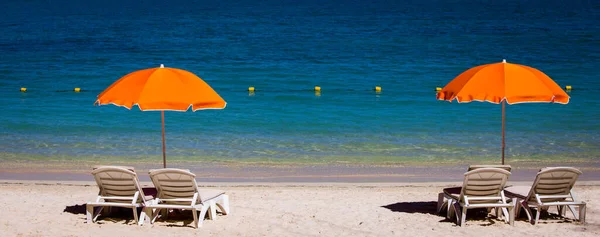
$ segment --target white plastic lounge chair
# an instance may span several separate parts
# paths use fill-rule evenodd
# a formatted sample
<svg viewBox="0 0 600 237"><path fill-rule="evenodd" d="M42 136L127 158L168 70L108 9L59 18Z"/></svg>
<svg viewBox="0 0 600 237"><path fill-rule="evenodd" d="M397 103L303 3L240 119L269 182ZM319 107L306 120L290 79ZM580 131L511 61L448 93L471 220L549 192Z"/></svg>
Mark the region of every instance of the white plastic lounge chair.
<svg viewBox="0 0 600 237"><path fill-rule="evenodd" d="M112 166L104 166L102 167L94 167L92 174L94 177L99 188L99 193L95 201L86 203L86 213L87 223L95 222L100 213L104 207L116 207L131 208L133 211L133 215L135 220L138 225L142 225L145 218L145 212L142 210L140 218L138 218L137 208L141 207L143 208L152 197L150 196L145 196L135 172L133 172L131 168ZM95 212L94 211L94 207L100 207Z"/></svg>
<svg viewBox="0 0 600 237"><path fill-rule="evenodd" d="M149 175L157 190L157 196L152 203L149 204L146 210L146 215L152 218L149 223L154 223L160 212L160 208L166 212L170 209L191 210L194 220L194 228L201 227L207 213L210 219L216 218L216 207L218 206L220 210L223 214L229 214L229 199L225 192L218 190L199 190L194 174L187 170L179 169L167 168L165 169L150 170ZM201 214L198 216L198 211Z"/></svg>
<svg viewBox="0 0 600 237"><path fill-rule="evenodd" d="M448 205L452 195L457 196L461 193L462 187L451 187L443 189L443 192L439 193L438 196L437 211L439 215L445 207L446 210L447 218L450 219L450 209L452 205ZM470 171L481 168L500 168L505 170L511 172L512 168L510 165L470 165L467 170ZM509 214L505 213L507 215Z"/></svg>
<svg viewBox="0 0 600 237"><path fill-rule="evenodd" d="M525 186L514 186L506 189L507 195L518 198L519 199L516 214L519 215L521 208L525 210L529 220L533 225L537 224L539 219L541 210L546 210L551 206L557 206L559 216L564 216L566 211L566 206L570 210L574 217L581 223L585 223L586 203L582 201L577 200L572 190L573 187L578 178L583 173L579 170L571 167L549 167L541 170L537 174L534 182L531 187ZM536 215L534 220L532 220L532 209L536 209ZM578 212L574 207L578 207Z"/></svg>
<svg viewBox="0 0 600 237"><path fill-rule="evenodd" d="M457 222L460 226L464 226L466 221L467 210L475 208L496 208L496 217L500 217L501 209L504 216L504 220L514 226L514 202L510 204L504 194L503 189L510 174L507 170L500 168L478 168L464 174L464 181L459 195L448 193L444 193L448 199L448 205L453 207L448 209L448 216L451 217L455 212Z"/></svg>

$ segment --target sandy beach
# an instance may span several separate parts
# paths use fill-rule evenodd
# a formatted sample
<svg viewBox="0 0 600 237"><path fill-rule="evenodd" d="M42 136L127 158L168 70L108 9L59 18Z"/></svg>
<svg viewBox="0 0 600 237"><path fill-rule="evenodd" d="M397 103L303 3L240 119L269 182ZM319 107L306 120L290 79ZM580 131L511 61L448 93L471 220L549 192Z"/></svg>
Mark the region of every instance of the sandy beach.
<svg viewBox="0 0 600 237"><path fill-rule="evenodd" d="M200 188L218 188L226 191L230 195L231 214L217 216L216 220L206 220L201 228L195 229L190 225L191 217L183 213L165 221L159 221L152 225L136 226L129 211L113 213L110 217L100 218L96 223L88 224L85 219L85 203L94 199L98 189L93 181L64 181L0 180L0 204L3 208L0 217L0 233L4 236L416 236L439 236L443 235L478 236L596 236L600 235L599 209L600 181L580 181L574 189L579 198L587 203L587 224L578 224L568 212L566 218L554 215L544 216L538 225L532 226L523 216L511 226L497 219L475 214L467 220L467 226L461 228L451 221L436 213L437 194L445 187L456 186L461 182L359 183L232 183L221 182L207 183L199 182ZM513 185L527 185L531 182L510 182ZM144 187L152 187L150 182L141 182Z"/></svg>

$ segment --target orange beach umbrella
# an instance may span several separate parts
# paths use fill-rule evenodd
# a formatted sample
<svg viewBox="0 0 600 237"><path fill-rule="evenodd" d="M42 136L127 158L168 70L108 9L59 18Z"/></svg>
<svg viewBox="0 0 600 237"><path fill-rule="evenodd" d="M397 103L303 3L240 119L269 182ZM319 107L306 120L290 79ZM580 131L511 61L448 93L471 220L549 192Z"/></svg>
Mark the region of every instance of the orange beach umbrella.
<svg viewBox="0 0 600 237"><path fill-rule="evenodd" d="M530 103L555 103L568 104L570 97L552 79L542 72L532 67L517 64L507 63L504 59L503 62L490 64L481 65L467 70L448 83L436 96L438 100L452 101L456 99L460 103L464 103L474 101L485 101L497 104L502 102L502 164L504 164L505 146L505 104Z"/></svg>
<svg viewBox="0 0 600 237"><path fill-rule="evenodd" d="M162 135L163 167L166 167L166 148L164 124L164 111L178 111L185 112L191 107L192 111L207 109L225 109L226 103L210 86L197 76L190 72L181 69L171 68L167 68L162 65L157 68L150 68L137 71L128 74L118 80L98 95L95 105L99 105L112 104L130 109L136 104L141 111L161 111L162 127Z"/></svg>

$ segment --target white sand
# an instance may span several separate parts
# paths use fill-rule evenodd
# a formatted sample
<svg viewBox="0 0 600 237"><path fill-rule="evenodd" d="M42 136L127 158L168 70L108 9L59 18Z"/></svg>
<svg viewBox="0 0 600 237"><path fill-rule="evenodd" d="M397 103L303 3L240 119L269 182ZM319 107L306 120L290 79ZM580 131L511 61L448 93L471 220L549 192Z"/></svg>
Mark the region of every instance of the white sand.
<svg viewBox="0 0 600 237"><path fill-rule="evenodd" d="M449 234L460 236L600 236L599 211L600 185L596 182L583 182L575 187L575 191L582 200L587 202L587 223L583 225L573 221L571 214L567 211L567 218L546 215L535 227L522 218L516 221L514 227L494 218L468 218L466 227L460 227L435 213L438 192L450 183L390 183L368 184L344 183L286 183L240 184L214 183L201 185L226 190L230 197L231 215L218 215L216 220L205 220L203 227L196 229L191 227L191 216L184 222L182 218L169 221L159 221L152 225L136 226L129 212L117 213L115 217L100 218L96 223L88 224L85 219L84 207L78 206L94 199L97 191L95 184L87 182L21 181L0 180L0 236L194 236L407 236L445 236Z"/></svg>

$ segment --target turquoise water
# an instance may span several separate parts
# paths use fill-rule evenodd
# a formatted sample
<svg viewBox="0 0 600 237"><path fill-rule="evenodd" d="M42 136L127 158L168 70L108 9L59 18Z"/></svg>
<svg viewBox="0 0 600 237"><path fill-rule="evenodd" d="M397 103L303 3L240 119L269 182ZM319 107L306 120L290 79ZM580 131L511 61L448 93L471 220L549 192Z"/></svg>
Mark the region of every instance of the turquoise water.
<svg viewBox="0 0 600 237"><path fill-rule="evenodd" d="M600 81L597 75L600 67L600 3L596 1L509 1L496 2L466 0L380 1L251 1L247 0L221 1L55 1L33 1L2 3L3 13L0 18L0 159L6 161L27 159L42 160L100 160L106 157L128 158L131 162L161 159L160 113L93 105L98 94L116 80L130 72L163 64L191 71L211 85L228 103L226 109L191 112L166 112L167 154L169 160L194 161L218 160L260 162L266 161L303 162L440 162L470 159L497 161L500 156L501 130L501 109L499 105L478 102L463 104L436 101L434 88L443 86L463 71L474 66L506 60L540 69L562 86L573 85L570 104L520 104L507 106L506 135L508 162L544 159L588 161L600 158ZM315 85L323 88L319 95L313 91ZM382 86L382 93L373 92L374 86ZM257 89L252 96L246 89L251 86ZM83 88L81 93L72 92L75 87ZM19 91L20 87L27 87L26 94Z"/></svg>

